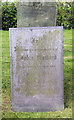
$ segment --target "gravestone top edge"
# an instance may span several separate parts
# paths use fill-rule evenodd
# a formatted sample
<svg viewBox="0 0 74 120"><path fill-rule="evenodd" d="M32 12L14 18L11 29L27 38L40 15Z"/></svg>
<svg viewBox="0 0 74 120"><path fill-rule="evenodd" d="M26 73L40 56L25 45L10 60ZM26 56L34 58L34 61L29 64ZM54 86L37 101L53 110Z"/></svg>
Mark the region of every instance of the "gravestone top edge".
<svg viewBox="0 0 74 120"><path fill-rule="evenodd" d="M63 30L63 26L52 26L54 27L50 26L48 27L23 27L13 28L9 28L9 30L20 29L20 30L25 29L43 29L54 28L54 29L57 28L62 28Z"/></svg>
<svg viewBox="0 0 74 120"><path fill-rule="evenodd" d="M24 4L25 6L30 5L28 6L33 6L33 3L37 3L38 5L38 2L20 2L16 4L23 6ZM41 4L52 6L57 5L57 2L40 2ZM23 4L22 5L22 3L23 3ZM51 4L49 4L49 3L50 3ZM47 3L48 3L48 4L47 4Z"/></svg>
<svg viewBox="0 0 74 120"><path fill-rule="evenodd" d="M16 3L48 3L46 2L51 3L57 3L57 1L55 0L49 0L51 1L48 0L43 1L45 0L38 1L34 0L29 1L31 0L28 1L28 0L23 1L25 0L21 0Z"/></svg>

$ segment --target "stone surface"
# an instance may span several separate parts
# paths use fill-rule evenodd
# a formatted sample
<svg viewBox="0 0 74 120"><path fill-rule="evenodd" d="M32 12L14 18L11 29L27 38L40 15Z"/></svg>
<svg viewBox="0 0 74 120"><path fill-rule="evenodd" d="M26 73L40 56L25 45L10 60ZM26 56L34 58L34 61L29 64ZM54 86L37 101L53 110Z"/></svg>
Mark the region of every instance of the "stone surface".
<svg viewBox="0 0 74 120"><path fill-rule="evenodd" d="M56 26L56 2L20 2L18 3L17 16L17 27L44 27L48 26L46 27L51 26Z"/></svg>
<svg viewBox="0 0 74 120"><path fill-rule="evenodd" d="M12 97L12 110L17 111L29 112L33 112L42 111L40 112L47 111L51 111L62 110L64 107L64 91L63 72L63 27L31 27L29 28L10 28L9 31L10 39L10 43L11 63L11 77Z"/></svg>

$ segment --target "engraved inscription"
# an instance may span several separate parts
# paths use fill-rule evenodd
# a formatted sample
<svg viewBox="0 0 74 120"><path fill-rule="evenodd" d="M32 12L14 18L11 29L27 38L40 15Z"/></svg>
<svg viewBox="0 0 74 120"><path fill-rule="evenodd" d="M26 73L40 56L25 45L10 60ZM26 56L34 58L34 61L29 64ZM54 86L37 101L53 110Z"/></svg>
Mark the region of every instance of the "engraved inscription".
<svg viewBox="0 0 74 120"><path fill-rule="evenodd" d="M34 51L32 52L43 51L43 52L46 52L46 53L41 56L39 54L36 55L36 58L37 60L56 60L57 58L56 54L53 54L53 55L48 55L48 54L46 54L47 52L49 53L48 51L54 50L53 51L56 51L57 49L24 49L23 50L21 49L22 55L19 55L20 56L20 60L33 60L34 59L34 56L30 56L27 54L28 51L30 55L30 52ZM14 47L14 51L18 52L19 50L18 47ZM23 52L24 51L24 52ZM26 54L25 54L26 53Z"/></svg>

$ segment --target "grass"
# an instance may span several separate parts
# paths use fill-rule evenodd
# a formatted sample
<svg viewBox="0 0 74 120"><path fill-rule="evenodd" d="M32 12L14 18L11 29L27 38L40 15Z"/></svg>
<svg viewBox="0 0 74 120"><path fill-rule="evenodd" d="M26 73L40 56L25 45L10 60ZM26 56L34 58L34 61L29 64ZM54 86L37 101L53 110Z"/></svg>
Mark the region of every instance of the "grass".
<svg viewBox="0 0 74 120"><path fill-rule="evenodd" d="M2 118L72 118L72 95L71 91L72 85L72 30L64 30L64 101L65 109L63 111L49 112L38 112L34 113L28 112L30 113L20 112L13 112L11 108L11 85L10 68L10 55L9 38L9 31L1 31L0 32L2 32L2 89L3 93L2 98L3 98L2 103L2 111L3 115Z"/></svg>

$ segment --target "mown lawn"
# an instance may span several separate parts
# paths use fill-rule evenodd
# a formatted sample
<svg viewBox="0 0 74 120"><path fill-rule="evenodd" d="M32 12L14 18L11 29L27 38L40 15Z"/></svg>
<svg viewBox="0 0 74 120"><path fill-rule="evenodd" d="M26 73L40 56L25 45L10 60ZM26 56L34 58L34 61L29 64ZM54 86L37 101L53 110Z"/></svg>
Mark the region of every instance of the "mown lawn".
<svg viewBox="0 0 74 120"><path fill-rule="evenodd" d="M2 31L2 88L3 92L2 99L3 97L2 102L2 110L3 114L2 118L72 118L72 95L71 91L72 85L72 30L64 30L64 101L65 109L63 111L49 112L38 112L34 113L28 112L30 113L18 112L13 112L11 108L11 85L10 68L10 55L9 38L9 31Z"/></svg>

